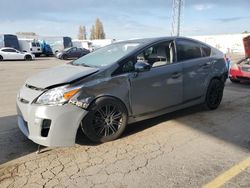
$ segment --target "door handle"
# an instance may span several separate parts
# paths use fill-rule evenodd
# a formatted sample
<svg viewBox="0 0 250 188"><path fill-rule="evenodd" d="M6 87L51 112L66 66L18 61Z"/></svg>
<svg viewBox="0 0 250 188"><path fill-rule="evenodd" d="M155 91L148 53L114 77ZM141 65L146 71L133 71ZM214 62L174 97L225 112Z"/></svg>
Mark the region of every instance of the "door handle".
<svg viewBox="0 0 250 188"><path fill-rule="evenodd" d="M206 62L205 65L208 65L206 66L211 65L213 64L213 61L209 61L211 62Z"/></svg>
<svg viewBox="0 0 250 188"><path fill-rule="evenodd" d="M206 64L201 64L200 67L205 67L203 68L210 67L214 62L213 61L209 61L209 62L204 63Z"/></svg>
<svg viewBox="0 0 250 188"><path fill-rule="evenodd" d="M180 77L181 75L181 73L177 72L175 73L173 73L171 77L174 79L176 79Z"/></svg>

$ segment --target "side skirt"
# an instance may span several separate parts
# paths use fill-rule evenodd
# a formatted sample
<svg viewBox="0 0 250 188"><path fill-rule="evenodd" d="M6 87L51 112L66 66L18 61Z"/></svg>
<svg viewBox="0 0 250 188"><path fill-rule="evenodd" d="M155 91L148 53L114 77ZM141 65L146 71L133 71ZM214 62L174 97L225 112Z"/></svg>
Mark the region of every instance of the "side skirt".
<svg viewBox="0 0 250 188"><path fill-rule="evenodd" d="M130 116L128 120L128 124L133 123L144 120L156 117L162 115L179 110L190 107L195 105L202 104L205 100L205 96L204 96L191 100L187 101L179 105L172 106L161 110L148 113L139 115L137 116Z"/></svg>

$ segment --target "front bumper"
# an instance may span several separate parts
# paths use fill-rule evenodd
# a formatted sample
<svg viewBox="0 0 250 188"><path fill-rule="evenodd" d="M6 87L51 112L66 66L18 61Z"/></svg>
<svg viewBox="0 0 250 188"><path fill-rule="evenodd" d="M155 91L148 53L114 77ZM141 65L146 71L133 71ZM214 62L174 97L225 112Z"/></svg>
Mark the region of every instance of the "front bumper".
<svg viewBox="0 0 250 188"><path fill-rule="evenodd" d="M31 140L36 143L40 145L48 146L52 147L59 146L71 146L75 144L75 140L77 131L79 127L81 120L87 115L87 111L80 108L76 106L70 104L66 104L61 106L53 106L39 105L28 103L24 103L17 99L18 126L23 133L25 135ZM49 122L49 128L45 137L43 133L44 127L44 123L45 121ZM48 128L48 125L45 126Z"/></svg>
<svg viewBox="0 0 250 188"><path fill-rule="evenodd" d="M230 77L232 79L236 80L245 81L249 82L250 80L250 72L246 72L239 70L230 70L229 78Z"/></svg>

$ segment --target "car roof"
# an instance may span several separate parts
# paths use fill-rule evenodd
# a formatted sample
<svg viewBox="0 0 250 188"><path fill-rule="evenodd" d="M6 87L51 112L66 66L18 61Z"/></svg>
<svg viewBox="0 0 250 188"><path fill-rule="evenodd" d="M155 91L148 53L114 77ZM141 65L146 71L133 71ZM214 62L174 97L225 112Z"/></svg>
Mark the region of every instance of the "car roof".
<svg viewBox="0 0 250 188"><path fill-rule="evenodd" d="M175 37L156 37L154 38L146 38L132 39L131 39L127 41L136 42L143 42L147 43L148 42L152 42L162 40L166 40L170 39L169 40L177 38Z"/></svg>
<svg viewBox="0 0 250 188"><path fill-rule="evenodd" d="M165 37L162 37L150 38L134 39L126 40L118 42L116 43L124 43L122 42L127 43L127 42L136 43L142 43L146 45L151 43L158 42L163 42L168 40L183 39L189 40L195 42L196 42L207 45L208 47L209 45L197 40L191 38L185 37L169 36Z"/></svg>

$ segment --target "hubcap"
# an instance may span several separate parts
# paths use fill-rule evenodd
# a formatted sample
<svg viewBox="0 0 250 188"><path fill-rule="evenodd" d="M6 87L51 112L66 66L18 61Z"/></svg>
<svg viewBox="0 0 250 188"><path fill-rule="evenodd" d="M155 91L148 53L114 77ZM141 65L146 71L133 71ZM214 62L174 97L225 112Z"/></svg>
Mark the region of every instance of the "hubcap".
<svg viewBox="0 0 250 188"><path fill-rule="evenodd" d="M112 105L106 105L97 109L94 114L93 122L93 126L97 136L100 137L104 137L112 135L116 133L119 129L122 123L122 113L116 106Z"/></svg>

